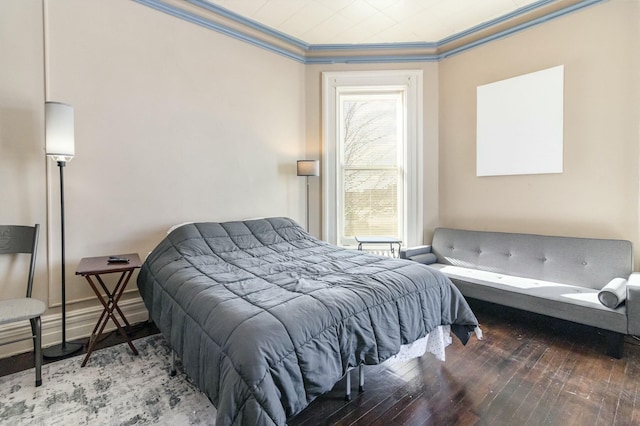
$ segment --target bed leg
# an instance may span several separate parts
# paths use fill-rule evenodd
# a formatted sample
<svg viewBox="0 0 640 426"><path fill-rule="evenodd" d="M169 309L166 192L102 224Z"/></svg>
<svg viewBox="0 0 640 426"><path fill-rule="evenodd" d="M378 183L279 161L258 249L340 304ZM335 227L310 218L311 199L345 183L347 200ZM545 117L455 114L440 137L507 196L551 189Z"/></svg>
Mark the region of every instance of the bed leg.
<svg viewBox="0 0 640 426"><path fill-rule="evenodd" d="M345 393L345 401L351 401L351 385L350 370L347 370L346 376L345 387L346 388Z"/></svg>
<svg viewBox="0 0 640 426"><path fill-rule="evenodd" d="M174 350L171 351L172 355L171 364L171 368L170 375L173 376L171 377L176 376L176 369L175 364L176 354Z"/></svg>
<svg viewBox="0 0 640 426"><path fill-rule="evenodd" d="M359 392L364 392L364 373L363 366L361 363L359 366Z"/></svg>

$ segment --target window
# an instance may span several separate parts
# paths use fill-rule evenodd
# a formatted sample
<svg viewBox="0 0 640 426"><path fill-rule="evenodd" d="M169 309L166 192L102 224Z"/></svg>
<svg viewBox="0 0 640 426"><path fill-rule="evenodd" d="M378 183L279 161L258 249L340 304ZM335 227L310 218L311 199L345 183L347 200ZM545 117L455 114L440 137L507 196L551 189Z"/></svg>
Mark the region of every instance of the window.
<svg viewBox="0 0 640 426"><path fill-rule="evenodd" d="M404 191L404 123L403 92L395 89L379 89L362 92L352 90L339 94L339 107L338 122L339 126L337 175L338 197L336 201L337 209L338 240L341 245L352 245L356 235L382 235L402 237L404 227L404 204L402 195Z"/></svg>
<svg viewBox="0 0 640 426"><path fill-rule="evenodd" d="M323 148L323 238L332 243L348 246L355 245L354 237L366 235L400 237L406 245L418 244L422 239L421 144L421 96L421 71L390 71L386 72L332 72L323 74L323 127L324 131Z"/></svg>

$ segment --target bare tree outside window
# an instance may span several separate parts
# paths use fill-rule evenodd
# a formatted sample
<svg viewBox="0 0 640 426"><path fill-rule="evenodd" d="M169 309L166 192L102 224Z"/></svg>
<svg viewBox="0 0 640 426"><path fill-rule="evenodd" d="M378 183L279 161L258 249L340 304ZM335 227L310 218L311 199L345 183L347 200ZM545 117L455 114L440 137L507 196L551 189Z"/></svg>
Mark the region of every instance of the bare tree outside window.
<svg viewBox="0 0 640 426"><path fill-rule="evenodd" d="M347 240L359 235L373 235L400 236L402 228L402 193L403 189L402 150L403 145L402 96L398 92L389 94L369 94L347 95L341 97L341 154L343 198L343 222L342 239Z"/></svg>

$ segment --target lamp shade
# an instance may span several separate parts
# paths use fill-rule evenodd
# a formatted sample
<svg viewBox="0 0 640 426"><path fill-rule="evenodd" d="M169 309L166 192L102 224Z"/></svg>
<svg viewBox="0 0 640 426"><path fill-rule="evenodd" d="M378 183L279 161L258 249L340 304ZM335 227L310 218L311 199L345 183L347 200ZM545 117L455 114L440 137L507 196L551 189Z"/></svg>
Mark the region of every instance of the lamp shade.
<svg viewBox="0 0 640 426"><path fill-rule="evenodd" d="M71 105L58 102L45 102L45 154L57 161L69 161L75 156L74 137L74 111Z"/></svg>
<svg viewBox="0 0 640 426"><path fill-rule="evenodd" d="M319 160L297 160L297 176L319 176Z"/></svg>

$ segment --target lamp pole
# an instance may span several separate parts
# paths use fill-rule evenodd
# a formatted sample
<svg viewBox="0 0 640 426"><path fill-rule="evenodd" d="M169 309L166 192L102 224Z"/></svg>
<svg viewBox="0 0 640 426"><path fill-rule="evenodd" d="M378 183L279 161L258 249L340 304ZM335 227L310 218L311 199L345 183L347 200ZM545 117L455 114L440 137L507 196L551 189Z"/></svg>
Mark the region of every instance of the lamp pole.
<svg viewBox="0 0 640 426"><path fill-rule="evenodd" d="M61 281L62 315L62 347L66 349L66 279L65 266L66 262L65 249L66 246L65 241L65 222L64 199L64 175L63 170L66 165L66 161L58 161L57 163L59 168L60 184L60 204L61 226Z"/></svg>
<svg viewBox="0 0 640 426"><path fill-rule="evenodd" d="M306 229L308 233L309 231L309 216L310 218L309 211L309 191L310 187L309 180L309 176L305 176L306 180Z"/></svg>
<svg viewBox="0 0 640 426"><path fill-rule="evenodd" d="M319 176L319 160L297 160L297 175L306 177L306 231L309 232L309 194L310 190L309 177L312 176Z"/></svg>

